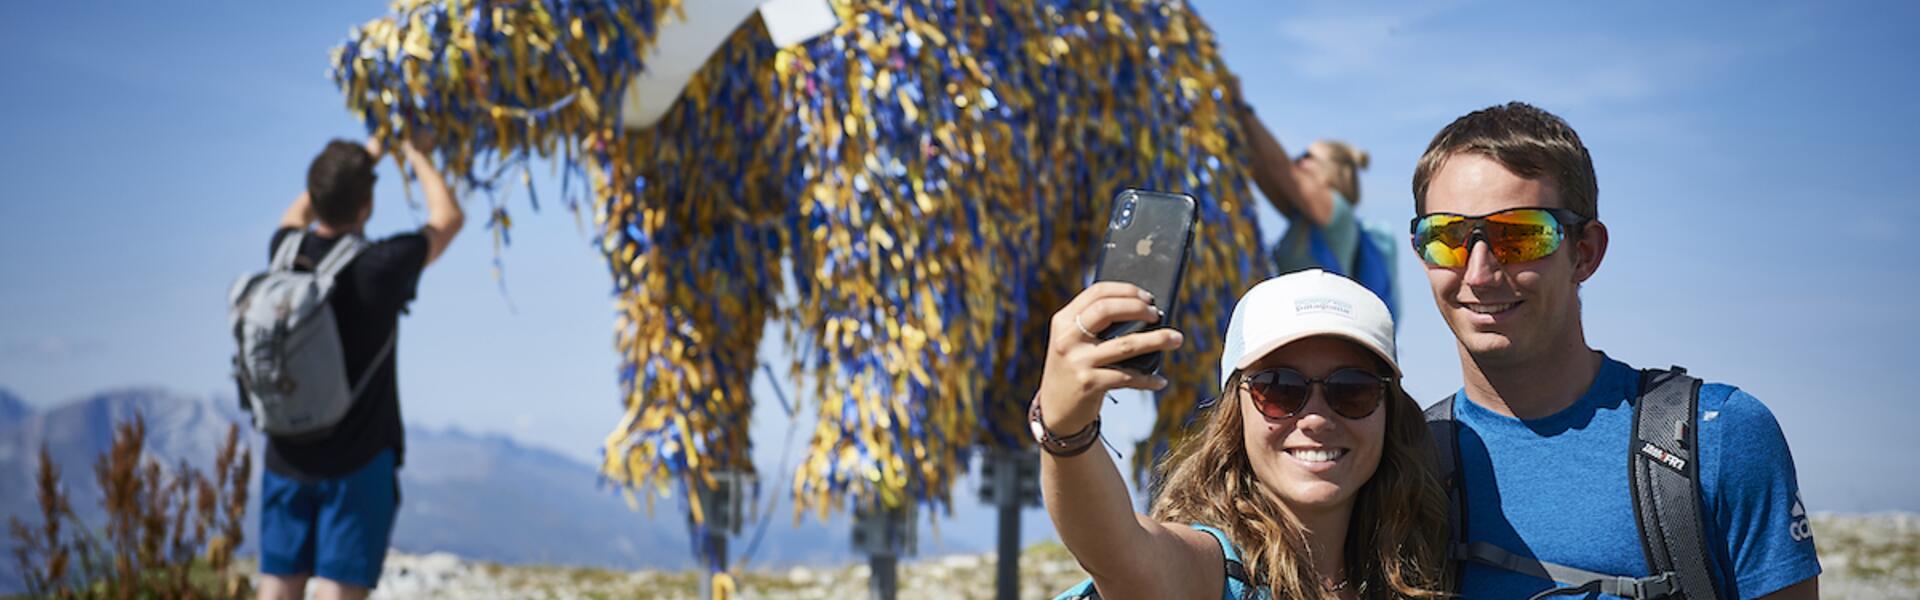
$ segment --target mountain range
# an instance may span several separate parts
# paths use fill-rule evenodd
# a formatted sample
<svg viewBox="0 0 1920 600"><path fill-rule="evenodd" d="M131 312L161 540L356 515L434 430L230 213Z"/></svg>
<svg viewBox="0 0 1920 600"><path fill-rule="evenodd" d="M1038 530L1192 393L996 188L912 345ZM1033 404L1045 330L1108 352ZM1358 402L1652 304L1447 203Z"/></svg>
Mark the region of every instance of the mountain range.
<svg viewBox="0 0 1920 600"><path fill-rule="evenodd" d="M511 564L561 564L626 569L678 569L694 567L688 531L679 501L659 499L651 514L633 509L615 489L601 482L595 467L546 449L524 445L504 436L409 425L406 464L401 470L402 505L393 536L393 549L407 553L449 552L471 559ZM32 524L39 521L33 486L38 449L45 444L59 467L72 504L83 520L96 525L104 520L91 464L110 445L113 425L142 413L148 426L147 454L168 466L184 459L202 469L210 463L230 423L246 423L234 399L190 397L149 388L103 392L41 411L0 388L0 520L16 517ZM751 562L756 566L837 565L855 561L847 519L792 521L790 513L777 509L765 536L754 549ZM7 536L0 544L0 593L20 590L21 578L11 552L15 541ZM248 515L246 555L257 536L258 468L264 462L260 435L246 430L254 448L253 507ZM977 552L991 548L991 537L950 535L935 545L934 552ZM747 547L757 521L732 543L736 557ZM762 485L766 493L782 493L784 485ZM977 528L954 527L948 531L967 532Z"/></svg>

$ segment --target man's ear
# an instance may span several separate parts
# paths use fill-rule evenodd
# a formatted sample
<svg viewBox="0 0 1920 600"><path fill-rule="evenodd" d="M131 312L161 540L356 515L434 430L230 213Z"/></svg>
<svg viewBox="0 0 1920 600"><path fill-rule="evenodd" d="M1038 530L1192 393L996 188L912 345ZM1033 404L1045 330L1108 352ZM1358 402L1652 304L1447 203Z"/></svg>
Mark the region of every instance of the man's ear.
<svg viewBox="0 0 1920 600"><path fill-rule="evenodd" d="M1575 283L1584 283L1597 272L1605 256L1609 241L1608 231L1604 223L1596 219L1585 223L1575 245L1575 254L1574 277Z"/></svg>
<svg viewBox="0 0 1920 600"><path fill-rule="evenodd" d="M357 218L357 222L358 226L363 227L370 219L373 208L373 201L370 196L365 203Z"/></svg>

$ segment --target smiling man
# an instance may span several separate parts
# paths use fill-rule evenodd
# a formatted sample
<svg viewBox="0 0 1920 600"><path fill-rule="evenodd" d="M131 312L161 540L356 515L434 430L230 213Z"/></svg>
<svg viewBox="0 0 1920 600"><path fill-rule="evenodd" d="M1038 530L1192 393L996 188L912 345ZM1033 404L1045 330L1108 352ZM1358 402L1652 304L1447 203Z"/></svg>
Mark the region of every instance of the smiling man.
<svg viewBox="0 0 1920 600"><path fill-rule="evenodd" d="M1461 390L1428 410L1452 497L1457 590L1466 598L1522 598L1542 592L1590 597L1817 598L1818 559L1798 496L1795 471L1785 439L1771 412L1754 397L1730 385L1700 383L1680 370L1638 370L1590 347L1584 335L1579 287L1596 273L1608 248L1608 230L1598 218L1598 184L1589 153L1564 119L1518 102L1477 111L1455 120L1436 136L1415 169L1412 246L1425 265L1436 306L1456 338L1464 382Z"/></svg>

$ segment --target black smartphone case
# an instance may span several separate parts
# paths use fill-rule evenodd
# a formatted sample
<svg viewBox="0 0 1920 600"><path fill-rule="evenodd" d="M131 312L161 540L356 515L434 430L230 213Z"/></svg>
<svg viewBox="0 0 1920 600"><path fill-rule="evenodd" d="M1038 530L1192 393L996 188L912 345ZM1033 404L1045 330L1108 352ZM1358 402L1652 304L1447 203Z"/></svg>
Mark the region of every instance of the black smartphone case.
<svg viewBox="0 0 1920 600"><path fill-rule="evenodd" d="M1102 340L1170 326L1176 317L1179 289L1188 259L1196 217L1196 202L1188 195L1128 189L1116 196L1094 277L1094 281L1123 281L1139 286L1153 295L1155 306L1165 313L1158 323L1126 322L1114 324L1099 334ZM1154 352L1133 357L1109 366L1147 374L1158 373L1164 353Z"/></svg>

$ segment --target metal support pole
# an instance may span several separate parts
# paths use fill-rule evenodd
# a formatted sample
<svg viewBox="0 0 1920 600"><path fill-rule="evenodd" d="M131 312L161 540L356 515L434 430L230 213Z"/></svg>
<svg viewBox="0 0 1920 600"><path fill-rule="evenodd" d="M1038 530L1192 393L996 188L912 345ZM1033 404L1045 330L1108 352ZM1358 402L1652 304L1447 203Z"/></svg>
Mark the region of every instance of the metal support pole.
<svg viewBox="0 0 1920 600"><path fill-rule="evenodd" d="M1040 506L1042 498L1039 489L1039 454L1031 449L1009 448L994 448L984 460L980 479L982 500L997 507L999 514L998 525L995 599L1000 600L1016 600L1019 596L1019 561L1021 549L1021 512L1024 508Z"/></svg>
<svg viewBox="0 0 1920 600"><path fill-rule="evenodd" d="M1001 600L1017 600L1019 596L1019 572L1021 505L1019 494L1019 457L1014 449L998 448L993 451L991 464L995 490L1000 491L994 499L999 511L998 547L996 571L996 599Z"/></svg>
<svg viewBox="0 0 1920 600"><path fill-rule="evenodd" d="M915 504L891 509L856 507L853 528L853 542L856 549L868 555L870 570L869 590L872 600L895 600L898 593L898 565L900 556L912 554L917 544Z"/></svg>
<svg viewBox="0 0 1920 600"><path fill-rule="evenodd" d="M870 597L874 600L896 600L898 591L898 557L893 555L881 554L870 555Z"/></svg>
<svg viewBox="0 0 1920 600"><path fill-rule="evenodd" d="M706 556L717 557L717 565L710 565L708 569L708 575L700 578L700 597L710 600L720 600L715 594L712 584L712 573L718 571L725 571L727 567L727 535L716 528L709 528L709 532L704 541L705 549L710 553Z"/></svg>
<svg viewBox="0 0 1920 600"><path fill-rule="evenodd" d="M742 524L747 518L745 512L746 496L755 479L751 473L732 470L719 470L713 474L713 488L702 487L695 490L692 502L697 502L706 520L703 527L692 527L699 533L695 539L697 554L706 568L706 576L700 578L700 596L709 600L724 600L713 587L713 574L728 572L728 538L739 533Z"/></svg>

